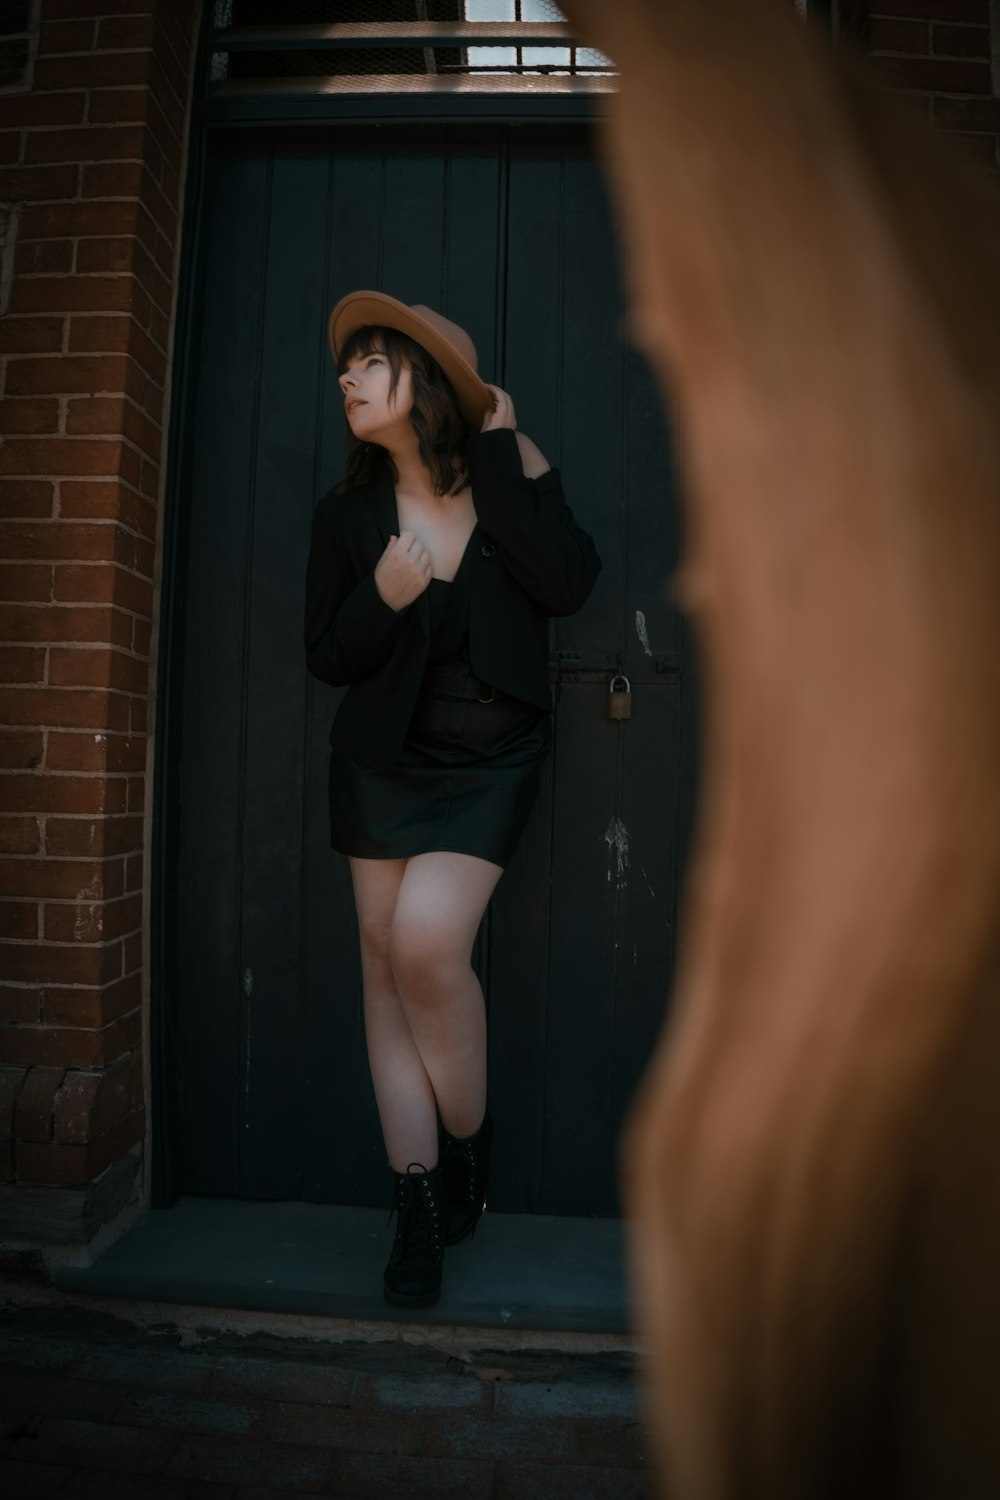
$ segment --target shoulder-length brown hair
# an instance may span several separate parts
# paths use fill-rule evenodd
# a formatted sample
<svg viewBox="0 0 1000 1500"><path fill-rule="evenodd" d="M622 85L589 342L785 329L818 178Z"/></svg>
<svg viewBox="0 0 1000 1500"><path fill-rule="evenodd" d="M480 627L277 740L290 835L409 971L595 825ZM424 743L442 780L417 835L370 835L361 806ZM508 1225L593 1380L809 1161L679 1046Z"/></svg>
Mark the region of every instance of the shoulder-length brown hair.
<svg viewBox="0 0 1000 1500"><path fill-rule="evenodd" d="M468 429L459 411L453 387L438 362L414 340L396 329L370 325L357 329L343 344L337 361L338 374L343 374L351 361L373 353L385 354L391 370L390 394L394 396L404 363L411 371L413 399L411 421L417 435L421 460L430 472L436 494L452 494L466 483L465 446ZM382 445L361 441L348 429L346 474L336 489L340 493L378 480L388 472L398 479L392 458Z"/></svg>

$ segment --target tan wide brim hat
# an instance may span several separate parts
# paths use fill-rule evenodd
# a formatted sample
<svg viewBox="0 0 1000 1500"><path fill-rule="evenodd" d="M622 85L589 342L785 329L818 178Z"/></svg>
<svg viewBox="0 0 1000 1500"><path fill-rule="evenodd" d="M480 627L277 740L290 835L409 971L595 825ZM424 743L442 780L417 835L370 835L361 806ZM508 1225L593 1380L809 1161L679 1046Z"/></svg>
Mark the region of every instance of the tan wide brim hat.
<svg viewBox="0 0 1000 1500"><path fill-rule="evenodd" d="M407 335L420 345L438 362L453 385L461 414L468 423L479 430L486 414L494 410L496 400L477 372L477 357L474 344L465 330L424 305L407 305L386 294L375 291L357 291L342 298L330 314L328 329L330 347L336 361L347 339L358 329L370 325L390 327Z"/></svg>

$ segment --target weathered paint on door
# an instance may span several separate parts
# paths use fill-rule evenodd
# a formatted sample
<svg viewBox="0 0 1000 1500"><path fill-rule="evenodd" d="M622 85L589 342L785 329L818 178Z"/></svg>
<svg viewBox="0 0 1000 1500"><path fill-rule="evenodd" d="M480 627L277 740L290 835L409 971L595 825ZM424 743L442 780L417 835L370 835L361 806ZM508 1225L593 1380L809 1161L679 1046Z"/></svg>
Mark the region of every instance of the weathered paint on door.
<svg viewBox="0 0 1000 1500"><path fill-rule="evenodd" d="M481 145L355 146L328 154L219 156L209 170L191 388L190 491L178 657L179 738L174 1020L179 1107L179 1187L185 1192L364 1203L385 1202L387 1176L364 1049L356 932L346 864L327 844L327 736L338 694L305 674L301 636L303 578L314 502L341 474L344 423L325 337L325 312L345 290L370 286L437 307L472 332L483 373L513 393L520 423L562 472L568 498L601 549L605 569L586 609L554 626L552 647L557 699L555 744L544 792L487 917L476 953L489 1004L491 1100L498 1128L491 1206L504 1211L616 1213L616 1139L621 1118L661 1023L672 965L678 870L691 801L689 688L682 625L663 593L679 547L668 448L648 373L621 340L622 303L609 215L597 168L583 145L516 145L497 139ZM605 714L609 680L619 666L632 681L632 720L614 723Z"/></svg>

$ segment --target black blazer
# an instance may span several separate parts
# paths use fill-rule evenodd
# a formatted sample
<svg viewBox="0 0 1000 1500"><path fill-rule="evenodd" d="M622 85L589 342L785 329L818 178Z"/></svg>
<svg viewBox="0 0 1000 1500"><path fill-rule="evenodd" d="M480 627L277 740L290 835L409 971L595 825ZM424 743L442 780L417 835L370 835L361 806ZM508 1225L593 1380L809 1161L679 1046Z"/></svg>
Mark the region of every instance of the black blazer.
<svg viewBox="0 0 1000 1500"><path fill-rule="evenodd" d="M399 532L393 483L386 481L322 498L315 509L307 572L304 632L307 667L314 676L333 685L351 684L332 723L330 745L367 768L392 766L405 739L428 659L430 624L428 591L398 613L385 604L375 587L374 570L392 534ZM469 478L479 526L466 566L472 568L468 646L472 672L484 682L549 712L552 706L548 677L548 616L575 613L588 597L601 566L591 537L577 525L564 499L558 471L551 469L534 481L525 478L515 435L510 428L471 435L467 447Z"/></svg>

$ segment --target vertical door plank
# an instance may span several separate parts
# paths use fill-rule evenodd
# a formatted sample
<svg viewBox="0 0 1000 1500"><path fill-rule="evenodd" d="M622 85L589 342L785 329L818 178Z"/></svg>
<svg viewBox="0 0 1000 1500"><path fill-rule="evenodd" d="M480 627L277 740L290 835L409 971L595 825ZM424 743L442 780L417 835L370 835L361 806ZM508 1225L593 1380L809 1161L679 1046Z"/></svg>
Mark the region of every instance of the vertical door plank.
<svg viewBox="0 0 1000 1500"><path fill-rule="evenodd" d="M491 903L489 959L489 1100L496 1128L489 1203L494 1210L505 1212L533 1211L541 1201L546 1098L546 1051L548 1030L551 836L553 781L553 761L546 764L538 800Z"/></svg>
<svg viewBox="0 0 1000 1500"><path fill-rule="evenodd" d="M564 170L563 224L564 228L561 397L564 433L562 464L568 496L583 525L591 531L603 560L602 572L585 610L556 624L559 649L579 652L585 660L597 647L613 653L624 649L623 613L626 590L626 540L629 518L626 508L625 391L625 352L621 337L623 307L606 198L597 166L587 157L568 152Z"/></svg>
<svg viewBox="0 0 1000 1500"><path fill-rule="evenodd" d="M626 483L627 520L625 585L623 597L626 653L631 656L654 658L670 655L676 658L683 648L683 624L673 596L673 581L680 554L680 523L675 456L662 420L659 396L646 362L633 350L627 356L624 442L627 454Z"/></svg>
<svg viewBox="0 0 1000 1500"><path fill-rule="evenodd" d="M357 929L347 860L330 848L328 805L329 731L343 692L306 675L307 691L303 833L304 967L306 999L302 1083L302 1196L311 1201L370 1204L385 1202L385 1162L365 1048ZM328 279L321 301L323 350L315 411L318 462L313 503L342 477L345 459L345 422L335 366L326 344L326 318L333 305L349 291L381 287L380 264L384 166L382 153L356 148L332 159L323 200L327 217ZM302 532L307 546L312 517Z"/></svg>
<svg viewBox="0 0 1000 1500"><path fill-rule="evenodd" d="M320 310L326 285L326 163L321 159L277 158L272 162L267 267L267 298L262 330L258 435L253 486L252 594L248 622L244 810L242 971L244 975L240 1192L255 1198L295 1198L301 1189L301 1077L303 1061L301 918L303 735L306 690L302 654L302 595L315 476L316 414L323 341Z"/></svg>
<svg viewBox="0 0 1000 1500"><path fill-rule="evenodd" d="M445 304L448 280L445 205L445 170L443 156L438 152L423 153L416 150L392 153L386 161L382 230L382 290L409 304L420 303L439 310Z"/></svg>
<svg viewBox="0 0 1000 1500"><path fill-rule="evenodd" d="M210 254L202 296L192 463L188 565L185 598L178 859L177 997L183 1121L182 1180L185 1191L235 1193L238 1179L238 1081L240 1062L240 938L244 692L249 592L252 474L256 437L255 383L264 292L267 166L263 161L240 161L219 166L208 209Z"/></svg>
<svg viewBox="0 0 1000 1500"><path fill-rule="evenodd" d="M561 158L537 149L522 147L511 151L509 163L505 302L503 327L504 345L499 383L512 395L519 424L555 464L560 460L563 437L561 314L562 272L560 261L562 246L561 219L563 166Z"/></svg>
<svg viewBox="0 0 1000 1500"><path fill-rule="evenodd" d="M346 425L335 365L327 345L326 323L333 306L345 295L363 289L382 289L381 250L382 246L381 225L385 170L383 152L369 149L355 148L335 155L328 163L328 177L324 193L327 216L326 238L329 274L324 292L315 309L322 324L323 357L321 361L319 406L316 412L319 464L316 500L342 478L344 466Z"/></svg>
<svg viewBox="0 0 1000 1500"><path fill-rule="evenodd" d="M617 879L616 924L616 971L613 997L613 1066L611 1084L611 1132L616 1137L633 1092L648 1063L664 1019L675 962L677 907L677 834L682 788L678 769L680 730L680 687L678 679L662 680L637 693L632 719L621 726L623 766L620 814L623 859L619 871L612 870L612 883Z"/></svg>
<svg viewBox="0 0 1000 1500"><path fill-rule="evenodd" d="M642 1076L663 1023L675 961L678 868L677 843L683 787L679 756L680 702L684 663L676 670L684 640L682 622L669 592L679 553L679 522L673 458L651 374L640 356L631 350L627 357L624 438L627 451L623 667L633 677L632 718L622 728L623 763L621 821L629 836L629 859L620 891L616 916L618 945L614 1005L615 1061L612 1094L613 1130L617 1133L638 1079ZM655 672L655 662L672 669Z"/></svg>
<svg viewBox="0 0 1000 1500"><path fill-rule="evenodd" d="M501 1211L538 1211L543 1200L550 953L553 759L548 762L543 788L518 848L492 903L490 939L490 1078L498 1131L492 1204ZM508 157L506 195L505 279L498 285L498 311L502 318L496 382L511 393L520 425L556 463L560 426L559 387L561 358L559 308L560 272L558 258L562 170L561 160L520 148Z"/></svg>
<svg viewBox="0 0 1000 1500"><path fill-rule="evenodd" d="M603 683L565 683L561 690L553 775L553 847L556 853L552 871L551 918L545 1118L545 1164L541 1212L603 1215L613 1210L613 1144L610 1131L611 1091L614 1064L612 1003L616 957L615 907L617 892L618 751L621 729L605 719Z"/></svg>
<svg viewBox="0 0 1000 1500"><path fill-rule="evenodd" d="M497 371L497 315L503 292L499 279L499 254L502 229L500 193L502 183L498 150L471 150L453 150L446 156L444 237L447 280L440 310L469 333L477 350L479 374L489 383L499 383Z"/></svg>

